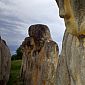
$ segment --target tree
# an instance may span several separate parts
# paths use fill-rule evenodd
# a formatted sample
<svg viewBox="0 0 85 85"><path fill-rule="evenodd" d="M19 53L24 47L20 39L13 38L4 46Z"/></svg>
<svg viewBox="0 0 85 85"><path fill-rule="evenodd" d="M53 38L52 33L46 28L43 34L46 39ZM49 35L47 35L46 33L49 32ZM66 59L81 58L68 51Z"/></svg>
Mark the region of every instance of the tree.
<svg viewBox="0 0 85 85"><path fill-rule="evenodd" d="M22 56L23 54L20 47L18 49L17 47L16 54L12 55L12 59L11 57L12 60L17 60L22 59Z"/></svg>

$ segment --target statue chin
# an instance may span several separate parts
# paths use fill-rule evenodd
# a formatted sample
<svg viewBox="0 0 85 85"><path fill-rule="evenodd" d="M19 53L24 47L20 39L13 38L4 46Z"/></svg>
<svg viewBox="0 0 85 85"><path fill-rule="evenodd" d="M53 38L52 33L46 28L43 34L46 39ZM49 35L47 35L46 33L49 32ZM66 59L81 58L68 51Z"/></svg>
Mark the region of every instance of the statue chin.
<svg viewBox="0 0 85 85"><path fill-rule="evenodd" d="M66 30L67 32L73 35L78 37L81 36L85 36L85 21L83 21L80 25L80 27L75 20L65 20Z"/></svg>

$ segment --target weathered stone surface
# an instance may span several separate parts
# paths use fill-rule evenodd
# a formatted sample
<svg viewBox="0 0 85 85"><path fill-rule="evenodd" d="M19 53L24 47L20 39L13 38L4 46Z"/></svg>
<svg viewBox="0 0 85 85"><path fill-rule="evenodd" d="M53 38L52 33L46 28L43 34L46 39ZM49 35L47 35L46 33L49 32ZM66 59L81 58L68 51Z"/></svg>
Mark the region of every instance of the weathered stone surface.
<svg viewBox="0 0 85 85"><path fill-rule="evenodd" d="M22 72L21 74L25 85L56 85L56 71L58 59L58 45L53 41L52 41L49 29L46 25L36 24L38 25L33 25L29 27L29 33L30 37L25 38L24 43L23 41L21 48L22 48L23 56L22 69L21 73Z"/></svg>
<svg viewBox="0 0 85 85"><path fill-rule="evenodd" d="M51 40L50 32L48 27L46 25L42 25L38 24L37 25L33 25L29 27L29 36L32 37L33 37L35 44L36 48L35 46L35 50L38 50L39 51L43 46L46 40L47 41Z"/></svg>
<svg viewBox="0 0 85 85"><path fill-rule="evenodd" d="M67 32L77 36L81 35L85 35L85 1L83 0L56 0L57 4L58 2L60 16L64 18L66 27L67 28Z"/></svg>
<svg viewBox="0 0 85 85"><path fill-rule="evenodd" d="M9 79L10 72L11 62L11 56L8 46L7 46L5 41L1 39L1 36L0 38L0 85L6 85Z"/></svg>
<svg viewBox="0 0 85 85"><path fill-rule="evenodd" d="M58 62L57 73L57 82L56 80L57 84L55 85L85 85L85 23L84 25L85 19L85 4L84 0L56 0L58 4L60 12L60 16L64 18L66 27L66 30L64 35L63 42L62 51Z"/></svg>

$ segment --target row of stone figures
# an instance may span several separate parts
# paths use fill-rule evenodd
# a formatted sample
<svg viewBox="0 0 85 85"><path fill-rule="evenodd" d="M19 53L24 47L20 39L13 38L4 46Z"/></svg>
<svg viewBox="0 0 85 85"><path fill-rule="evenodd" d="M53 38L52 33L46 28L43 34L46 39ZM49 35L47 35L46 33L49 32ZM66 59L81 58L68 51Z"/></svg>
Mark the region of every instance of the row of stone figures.
<svg viewBox="0 0 85 85"><path fill-rule="evenodd" d="M59 14L61 18L64 18L66 28L63 39L62 46L62 50L59 58L58 55L58 51L59 53L58 45L53 41L52 40L50 33L50 32L47 26L38 24L30 26L29 31L29 37L25 38L21 46L23 54L21 71L21 75L24 85L85 85L85 0L56 0L57 3L59 8ZM6 85L7 80L8 81L10 70L9 72L10 66L10 58L7 56L10 56L10 53L8 48L5 42L0 38L0 85Z"/></svg>
<svg viewBox="0 0 85 85"><path fill-rule="evenodd" d="M28 39L26 38L21 47L22 47L23 55L22 73L23 79L26 85L27 85L27 81L29 85L85 85L85 0L56 0L57 4L59 8L59 14L61 18L64 18L66 28L63 39L62 46L62 50L59 58L58 55L58 48L57 44L54 43L54 41L52 41L51 37L49 37L50 35L49 31L47 31L47 35L45 31L45 30L40 31L40 30L42 27L36 26L31 26L29 29L29 35L30 37ZM26 52L27 50L25 49L29 49L28 52ZM29 61L27 65L27 58L28 60ZM26 70L24 69L28 69L28 73ZM29 57L31 58L28 59L28 57ZM37 28L36 29L36 30L33 29ZM28 41L29 43L29 44L27 43ZM49 36L47 36L48 34ZM44 28L44 25L43 27ZM35 31L32 31L33 30ZM37 30L39 31L36 31ZM29 60L30 59L32 60Z"/></svg>
<svg viewBox="0 0 85 85"><path fill-rule="evenodd" d="M23 83L23 85L84 85L85 83L85 47L85 36L83 35L76 36L72 34L71 34L66 30L64 35L62 51L60 56L60 58L58 54L59 52L58 45L52 40L49 29L46 25L38 24L37 25L33 25L29 27L29 32L28 30L29 36L30 37L26 37L21 46L23 54L22 61L21 71L20 72ZM8 47L5 41L1 39L1 36L0 39L0 85L7 85L7 83L9 79L11 63L11 55Z"/></svg>
<svg viewBox="0 0 85 85"><path fill-rule="evenodd" d="M56 85L56 71L58 60L58 51L59 53L58 45L52 40L49 29L46 25L36 24L38 25L33 25L29 27L29 37L26 37L21 46L23 54L22 63L21 74L22 80L23 78L24 85Z"/></svg>
<svg viewBox="0 0 85 85"><path fill-rule="evenodd" d="M55 85L56 83L56 71L58 60L58 51L59 53L58 45L53 41L51 37L49 28L45 25L39 24L35 25L33 25L29 27L29 37L25 38L25 39L22 44L21 46L23 54L22 61L21 70L20 72L23 83L23 85ZM8 80L9 80L11 64L11 56L10 51L5 41L1 39L1 36L0 39L0 85L7 85Z"/></svg>

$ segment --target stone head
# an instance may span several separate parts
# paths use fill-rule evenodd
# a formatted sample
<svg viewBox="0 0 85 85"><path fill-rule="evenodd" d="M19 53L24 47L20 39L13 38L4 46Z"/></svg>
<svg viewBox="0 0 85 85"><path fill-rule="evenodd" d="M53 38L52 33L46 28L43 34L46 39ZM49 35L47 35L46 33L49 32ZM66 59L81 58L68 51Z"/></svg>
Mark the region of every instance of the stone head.
<svg viewBox="0 0 85 85"><path fill-rule="evenodd" d="M84 35L85 35L85 0L56 0L57 3L59 8L59 14L61 18L64 18L67 32L71 33L72 34L77 36Z"/></svg>
<svg viewBox="0 0 85 85"><path fill-rule="evenodd" d="M24 48L25 49L29 51L30 52L31 52L34 46L34 41L32 37L26 37L21 46L23 52Z"/></svg>
<svg viewBox="0 0 85 85"><path fill-rule="evenodd" d="M49 29L46 25L38 24L34 25L33 25L29 27L29 36L32 37L33 37L35 44L40 47L43 47L45 41L49 40L50 38L51 40L51 37Z"/></svg>

